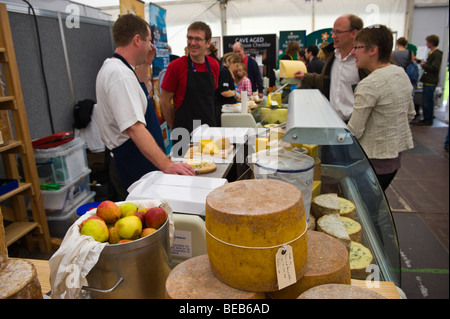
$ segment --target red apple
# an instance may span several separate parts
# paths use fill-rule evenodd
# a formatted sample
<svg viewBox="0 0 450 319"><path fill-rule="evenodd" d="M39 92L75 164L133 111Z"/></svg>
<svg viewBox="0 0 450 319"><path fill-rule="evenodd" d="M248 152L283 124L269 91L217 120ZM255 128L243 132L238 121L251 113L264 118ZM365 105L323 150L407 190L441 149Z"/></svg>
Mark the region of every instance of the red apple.
<svg viewBox="0 0 450 319"><path fill-rule="evenodd" d="M108 224L113 224L118 220L121 218L121 211L118 205L112 201L106 200L100 203L97 208L96 214L100 217Z"/></svg>
<svg viewBox="0 0 450 319"><path fill-rule="evenodd" d="M147 228L153 228L157 229L162 226L165 222L167 218L167 214L165 210L159 207L155 207L147 210L145 214L145 224Z"/></svg>
<svg viewBox="0 0 450 319"><path fill-rule="evenodd" d="M133 241L129 239L123 239L118 242L116 243L119 244L131 242Z"/></svg>
<svg viewBox="0 0 450 319"><path fill-rule="evenodd" d="M134 215L138 217L141 221L141 222L144 229L146 227L145 222L145 213L137 211L138 212L134 212Z"/></svg>

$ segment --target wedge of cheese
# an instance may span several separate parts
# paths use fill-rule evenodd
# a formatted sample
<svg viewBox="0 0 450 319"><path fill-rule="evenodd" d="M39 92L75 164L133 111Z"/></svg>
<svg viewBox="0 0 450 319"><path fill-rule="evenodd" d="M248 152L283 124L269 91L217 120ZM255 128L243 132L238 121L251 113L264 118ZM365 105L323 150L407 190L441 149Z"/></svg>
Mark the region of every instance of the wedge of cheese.
<svg viewBox="0 0 450 319"><path fill-rule="evenodd" d="M177 265L170 273L166 281L165 288L166 298L171 299L264 299L264 293L260 292L249 292L236 289L224 284L215 277L212 271L209 260L208 255L201 255L189 259Z"/></svg>
<svg viewBox="0 0 450 319"><path fill-rule="evenodd" d="M339 214L330 214L323 216L317 220L317 230L325 233L337 239L344 244L348 251L350 251L350 246L351 240L343 223L341 219Z"/></svg>
<svg viewBox="0 0 450 319"><path fill-rule="evenodd" d="M266 292L279 290L278 285L275 256L282 245L288 243L292 248L292 256L297 281L304 275L307 253L307 246L306 221L301 192L297 187L289 183L277 180L263 180L253 179L233 182L215 189L206 198L205 222L206 230L206 242L208 254L213 272L220 281L234 288L247 291Z"/></svg>
<svg viewBox="0 0 450 319"><path fill-rule="evenodd" d="M348 254L347 250L343 244L336 239L326 234L320 232L308 230L307 261L305 274L298 282L279 291L268 293L266 294L268 298L283 299L294 299L310 288L321 285L334 283L335 284L342 284L351 285L351 275Z"/></svg>
<svg viewBox="0 0 450 319"><path fill-rule="evenodd" d="M203 154L207 154L211 155L216 154L220 152L219 149L212 139L209 139L205 140L200 140L200 152Z"/></svg>
<svg viewBox="0 0 450 319"><path fill-rule="evenodd" d="M340 217L348 234L349 234L350 239L355 242L361 243L361 233L362 229L360 223L350 218L341 216Z"/></svg>
<svg viewBox="0 0 450 319"><path fill-rule="evenodd" d="M352 241L350 247L350 251L349 255L351 274L352 274L352 278L357 279L362 279L362 280L366 279L369 274L366 270L367 266L371 265L373 261L373 256L369 249L360 243Z"/></svg>
<svg viewBox="0 0 450 319"><path fill-rule="evenodd" d="M338 197L338 202L340 210L340 215L346 217L353 219L355 218L355 207L354 203L349 200L346 199L341 197Z"/></svg>

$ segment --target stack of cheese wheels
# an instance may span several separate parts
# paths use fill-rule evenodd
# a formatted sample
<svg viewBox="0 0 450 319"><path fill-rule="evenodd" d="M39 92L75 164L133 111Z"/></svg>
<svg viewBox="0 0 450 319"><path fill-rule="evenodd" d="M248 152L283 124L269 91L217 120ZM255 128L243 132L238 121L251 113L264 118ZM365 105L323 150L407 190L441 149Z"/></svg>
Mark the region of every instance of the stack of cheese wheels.
<svg viewBox="0 0 450 319"><path fill-rule="evenodd" d="M174 268L169 275L166 281L166 298L173 299L264 299L264 293L260 292L251 292L239 290L226 285L216 278L212 272L209 260L208 255L201 255L189 259L181 263Z"/></svg>
<svg viewBox="0 0 450 319"><path fill-rule="evenodd" d="M227 184L215 189L207 196L205 218L207 249L213 272L220 281L234 288L247 291L268 292L278 290L276 263L276 253L283 244L287 244L292 247L295 272L297 281L303 276L306 267L307 247L306 221L301 192L297 187L291 184L277 180L245 180Z"/></svg>
<svg viewBox="0 0 450 319"><path fill-rule="evenodd" d="M342 284L351 285L351 276L348 253L346 247L340 242L334 238L324 233L308 230L307 257L306 271L303 277L297 283L275 292L266 293L268 298L285 299L292 299L296 298L308 289L325 284Z"/></svg>
<svg viewBox="0 0 450 319"><path fill-rule="evenodd" d="M5 238L5 233L3 225L3 217L0 209L0 299L43 299L40 283L37 276L37 272L34 265L28 261L17 259L9 259L7 253Z"/></svg>

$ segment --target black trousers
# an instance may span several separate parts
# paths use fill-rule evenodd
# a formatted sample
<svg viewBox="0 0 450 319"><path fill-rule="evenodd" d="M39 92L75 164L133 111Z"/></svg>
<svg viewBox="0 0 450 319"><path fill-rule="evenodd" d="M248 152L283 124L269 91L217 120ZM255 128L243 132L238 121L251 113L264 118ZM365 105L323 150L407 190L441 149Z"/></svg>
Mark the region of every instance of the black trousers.
<svg viewBox="0 0 450 319"><path fill-rule="evenodd" d="M394 172L387 174L383 174L381 175L377 174L377 177L380 185L383 191L385 191L388 187L397 174L398 170L395 170Z"/></svg>

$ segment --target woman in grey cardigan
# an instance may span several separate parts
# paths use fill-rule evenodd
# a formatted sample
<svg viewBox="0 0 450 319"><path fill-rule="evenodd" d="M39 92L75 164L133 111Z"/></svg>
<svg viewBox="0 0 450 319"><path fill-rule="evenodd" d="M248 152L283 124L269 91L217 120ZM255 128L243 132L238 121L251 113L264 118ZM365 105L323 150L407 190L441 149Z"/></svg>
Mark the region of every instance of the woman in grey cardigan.
<svg viewBox="0 0 450 319"><path fill-rule="evenodd" d="M356 34L352 54L355 58L357 67L367 69L371 72L367 77L360 81L355 90L354 110L349 122L348 126L363 147L374 168L382 189L385 191L394 178L400 166L401 152L413 148L413 141L409 123L413 120L415 113L412 92L413 88L408 77L403 69L390 63L393 42L392 33L386 26L378 25L377 26L364 28Z"/></svg>

